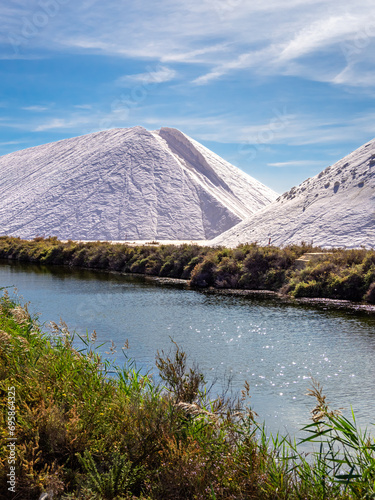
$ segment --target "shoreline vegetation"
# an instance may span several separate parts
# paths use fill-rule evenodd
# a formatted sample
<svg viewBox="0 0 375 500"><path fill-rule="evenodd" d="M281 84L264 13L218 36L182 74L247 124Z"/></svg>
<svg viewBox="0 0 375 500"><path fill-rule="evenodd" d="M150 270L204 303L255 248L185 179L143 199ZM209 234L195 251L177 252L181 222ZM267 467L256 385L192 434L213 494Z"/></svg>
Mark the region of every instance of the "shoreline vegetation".
<svg viewBox="0 0 375 500"><path fill-rule="evenodd" d="M249 406L249 387L247 383L238 398L223 396L211 399L204 378L198 367L188 362L186 354L173 342L169 352L157 352L155 364L162 382L156 385L151 374L141 374L133 360L127 357L127 343L122 347L126 362L122 368L98 356L95 332L80 338L85 348L77 352L75 346L75 334L69 332L64 323L52 324L50 333L46 333L36 318L31 316L27 307L12 299L6 292L0 299L0 387L2 430L0 437L0 498L87 500L134 500L297 499L325 500L342 499L369 499L375 497L375 443L373 438L357 429L353 412L351 421L330 408L319 384L313 381L307 395L314 397L311 423L302 429L306 437L302 442L315 442L315 451L309 454L299 451L299 445L289 437L267 435L264 428L257 423L258 417Z"/></svg>
<svg viewBox="0 0 375 500"><path fill-rule="evenodd" d="M140 274L147 276L188 280L190 285L195 288L221 291L225 293L240 293L245 291L274 292L280 296L301 299L328 299L375 304L375 251L366 249L331 249L327 251L309 244L292 245L281 248L270 246L261 247L256 244L244 244L232 249L223 247L213 248L192 243L179 245L159 245L155 242L137 246L124 243L59 241L56 237L39 237L27 241L16 237L1 236L0 241L0 258L52 265L63 265L91 269ZM307 253L320 253L319 258L306 263L302 269L295 262Z"/></svg>

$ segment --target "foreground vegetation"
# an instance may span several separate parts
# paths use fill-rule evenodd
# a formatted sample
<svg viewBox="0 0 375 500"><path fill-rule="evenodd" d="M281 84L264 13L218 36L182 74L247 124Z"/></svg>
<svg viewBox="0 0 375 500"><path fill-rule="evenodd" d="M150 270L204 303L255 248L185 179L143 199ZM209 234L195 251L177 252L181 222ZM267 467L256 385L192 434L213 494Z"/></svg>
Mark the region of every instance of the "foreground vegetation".
<svg viewBox="0 0 375 500"><path fill-rule="evenodd" d="M77 344L64 324L54 325L50 334L44 333L36 320L30 316L27 307L14 302L6 293L0 300L0 389L2 426L0 460L0 498L12 498L8 491L9 456L9 436L13 423L9 410L9 387L15 395L16 498L34 499L44 492L49 493L49 498L91 500L246 499L369 499L375 497L375 443L357 429L355 423L330 410L319 386L315 384L309 393L316 398L312 423L305 428L307 439L319 442L316 453L307 457L298 452L298 446L279 436L267 438L264 430L255 423L256 416L246 405L249 389L246 384L242 395L235 401L222 397L209 400L203 376L196 367L187 365L186 355L174 344L171 353L157 353L156 363L163 385L157 385L150 375L141 374L126 356L126 344L123 348L126 361L121 369L100 358L95 349L95 335L81 339L86 347L84 352L76 350ZM116 377L109 375L115 369Z"/></svg>
<svg viewBox="0 0 375 500"><path fill-rule="evenodd" d="M71 241L63 243L54 238L38 238L28 241L12 237L0 237L0 258L43 263L65 265L122 272L139 273L154 276L188 279L192 286L204 288L211 287L225 289L271 290L295 297L312 297L364 301L375 304L375 251L363 249L351 250L338 249L332 250L316 262L311 262L303 269L298 269L295 261L307 252L322 252L322 249L305 244L288 246L281 248L271 246L261 247L256 244L241 245L234 249L202 247L194 244L174 245L154 245L134 246L104 242L79 243Z"/></svg>

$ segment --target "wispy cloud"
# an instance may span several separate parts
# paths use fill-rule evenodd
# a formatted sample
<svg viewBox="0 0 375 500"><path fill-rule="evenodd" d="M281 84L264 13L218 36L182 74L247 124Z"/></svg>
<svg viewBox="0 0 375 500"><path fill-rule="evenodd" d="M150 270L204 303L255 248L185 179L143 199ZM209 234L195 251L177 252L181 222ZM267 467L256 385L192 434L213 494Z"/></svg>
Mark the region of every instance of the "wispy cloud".
<svg viewBox="0 0 375 500"><path fill-rule="evenodd" d="M356 140L359 145L363 142L363 138L375 136L375 114L359 113L346 123L339 119L335 120L329 120L310 114L290 114L282 112L279 118L275 115L268 120L250 125L245 122L243 117L238 116L234 113L201 114L191 113L183 116L160 110L155 115L155 107L146 105L131 109L131 117L115 110L107 112L78 113L74 112L61 114L45 121L31 121L28 129L36 132L57 131L81 134L110 128L127 127L139 124L151 129L167 126L178 128L198 140L218 142L219 143L252 145L263 148L273 145L298 146L341 144ZM296 160L292 162L274 162L268 165L275 167L298 166L304 163ZM306 165L311 165L315 162L306 161Z"/></svg>
<svg viewBox="0 0 375 500"><path fill-rule="evenodd" d="M159 57L162 62L185 63L193 63L198 64L207 62L207 55L211 59L213 54L221 54L230 52L229 43L228 42L224 43L211 45L209 44L199 49L188 51L189 52L183 51L169 52Z"/></svg>
<svg viewBox="0 0 375 500"><path fill-rule="evenodd" d="M369 55L374 52L375 28L375 4L370 0L344 1L330 0L291 0L287 3L283 0L256 1L238 0L187 0L179 5L173 0L159 0L157 9L151 0L133 3L131 8L124 9L124 2L109 0L105 3L93 0L77 3L65 1L54 16L45 14L47 21L42 29L35 24L34 17L42 9L41 2L34 6L24 0L15 3L10 0L3 0L4 20L0 43L3 47L3 58L12 55L12 39L24 36L19 56L34 57L50 51L100 54L151 61L170 65L157 75L161 84L176 77L174 64L200 65L200 75L191 78L198 85L208 85L219 79L246 70L255 74L292 75L341 85L366 86L373 85L366 76L375 70L375 63ZM350 43L361 50L352 52L349 61L342 46L346 43ZM139 81L147 77L147 72L124 77ZM27 29L25 23L31 24L30 36L26 37ZM328 72L327 60L336 62ZM361 58L360 51L364 51L368 57ZM361 59L361 65L356 64Z"/></svg>
<svg viewBox="0 0 375 500"><path fill-rule="evenodd" d="M351 36L359 31L365 20L357 15L343 14L345 15L337 15L319 19L313 22L308 26L302 28L283 49L279 56L279 62L294 60L321 50L326 50L331 46L347 39Z"/></svg>
<svg viewBox="0 0 375 500"><path fill-rule="evenodd" d="M241 54L239 56L232 60L222 63L206 74L202 75L195 79L193 83L200 85L204 85L225 75L230 74L236 70L247 69L255 67L263 62L271 59L274 57L275 51L274 47L271 47L264 49Z"/></svg>
<svg viewBox="0 0 375 500"><path fill-rule="evenodd" d="M28 106L20 108L23 110L34 112L42 112L48 110L49 108L45 106L37 105L31 105L33 106Z"/></svg>
<svg viewBox="0 0 375 500"><path fill-rule="evenodd" d="M127 86L130 84L138 83L145 84L158 84L167 82L172 80L176 77L177 73L176 71L166 66L159 65L156 67L149 67L147 72L142 73L138 74L129 75L125 75L119 78L114 83L119 86Z"/></svg>
<svg viewBox="0 0 375 500"><path fill-rule="evenodd" d="M294 161L268 163L267 165L271 167L281 168L290 167L303 167L303 168L311 166L324 166L325 162L318 161L302 160L296 160Z"/></svg>
<svg viewBox="0 0 375 500"><path fill-rule="evenodd" d="M374 81L367 77L374 71L375 63L372 56L367 57L375 43L375 9L371 16L345 13L315 20L309 24L293 25L296 31L284 32L278 37L271 37L263 42L267 44L260 49L256 47L249 51L240 53L232 60L225 60L208 72L195 79L195 84L207 84L226 75L231 75L237 70L252 70L256 73L274 75L288 75L301 76L308 79L339 84L359 86L374 86ZM353 65L362 59L362 64L353 71ZM313 66L311 62L311 57L316 57ZM364 71L368 73L366 77L362 76ZM365 60L360 56L366 54Z"/></svg>
<svg viewBox="0 0 375 500"><path fill-rule="evenodd" d="M24 144L24 141L7 141L3 142L0 142L0 146L2 147L4 146L15 145Z"/></svg>
<svg viewBox="0 0 375 500"><path fill-rule="evenodd" d="M33 132L42 132L54 130L66 131L69 130L73 131L82 129L82 127L87 126L94 122L96 120L92 117L84 116L72 116L69 118L54 118L43 123L38 125L35 125L32 129Z"/></svg>
<svg viewBox="0 0 375 500"><path fill-rule="evenodd" d="M233 115L224 114L213 116L188 117L172 116L164 116L162 121L193 135L198 140L206 140L221 143L252 145L265 150L266 146L275 145L300 146L339 144L355 141L360 145L363 141L363 137L375 136L375 118L374 114L365 113L359 114L350 121L343 123L341 119L333 120L328 120L312 114L283 114L278 118L274 115L268 120L251 125L245 124L243 118ZM147 119L143 122L153 125L159 125L162 119L156 117ZM271 127L274 122L276 127Z"/></svg>
<svg viewBox="0 0 375 500"><path fill-rule="evenodd" d="M92 105L90 104L81 104L77 105L74 105L74 108L79 109L90 110L92 109Z"/></svg>

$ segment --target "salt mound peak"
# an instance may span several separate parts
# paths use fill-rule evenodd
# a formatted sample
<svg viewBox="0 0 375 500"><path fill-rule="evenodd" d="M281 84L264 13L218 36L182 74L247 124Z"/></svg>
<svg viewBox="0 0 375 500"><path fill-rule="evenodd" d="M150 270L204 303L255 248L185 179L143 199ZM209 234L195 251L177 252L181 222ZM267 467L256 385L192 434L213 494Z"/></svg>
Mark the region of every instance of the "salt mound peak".
<svg viewBox="0 0 375 500"><path fill-rule="evenodd" d="M278 246L307 241L323 247L338 247L357 248L361 246L375 247L375 140L372 140L314 177L306 180L298 186L294 187L268 206L214 239L213 243L233 247L246 242L257 242L262 245L266 245L270 242Z"/></svg>
<svg viewBox="0 0 375 500"><path fill-rule="evenodd" d="M62 239L101 240L157 239L164 240L196 240L211 239L234 226L271 202L277 195L273 191L227 162L177 129L165 128L151 132L139 126L133 128L108 130L27 149L0 157L1 184L0 189L0 234L32 238L38 235L54 235Z"/></svg>

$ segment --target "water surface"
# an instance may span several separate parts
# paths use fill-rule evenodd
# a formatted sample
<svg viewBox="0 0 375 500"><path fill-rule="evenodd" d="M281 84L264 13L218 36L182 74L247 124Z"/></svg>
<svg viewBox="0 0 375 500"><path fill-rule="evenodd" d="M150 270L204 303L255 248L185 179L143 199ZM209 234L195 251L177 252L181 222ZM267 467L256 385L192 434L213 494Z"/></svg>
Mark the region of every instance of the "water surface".
<svg viewBox="0 0 375 500"><path fill-rule="evenodd" d="M197 362L209 381L216 378L221 382L225 375L232 377L233 389L241 390L246 379L251 385L251 404L261 421L265 420L269 429L295 434L298 428L309 422L309 413L315 402L305 395L312 376L323 385L329 401L336 407L354 408L359 422L363 427L372 422L375 411L374 391L375 381L375 316L306 306L292 306L281 301L255 297L230 297L189 290L182 286L165 285L139 277L58 267L4 262L0 266L0 286L16 286L25 301L31 301L31 311L40 313L40 320L46 322L64 320L70 328L82 334L96 330L99 342L113 340L117 346L117 361L120 365L124 359L120 348L128 339L130 347L128 352L145 370L154 368L156 350L170 350L172 338ZM108 350L108 345L101 349L103 353ZM220 392L220 383L215 389Z"/></svg>

